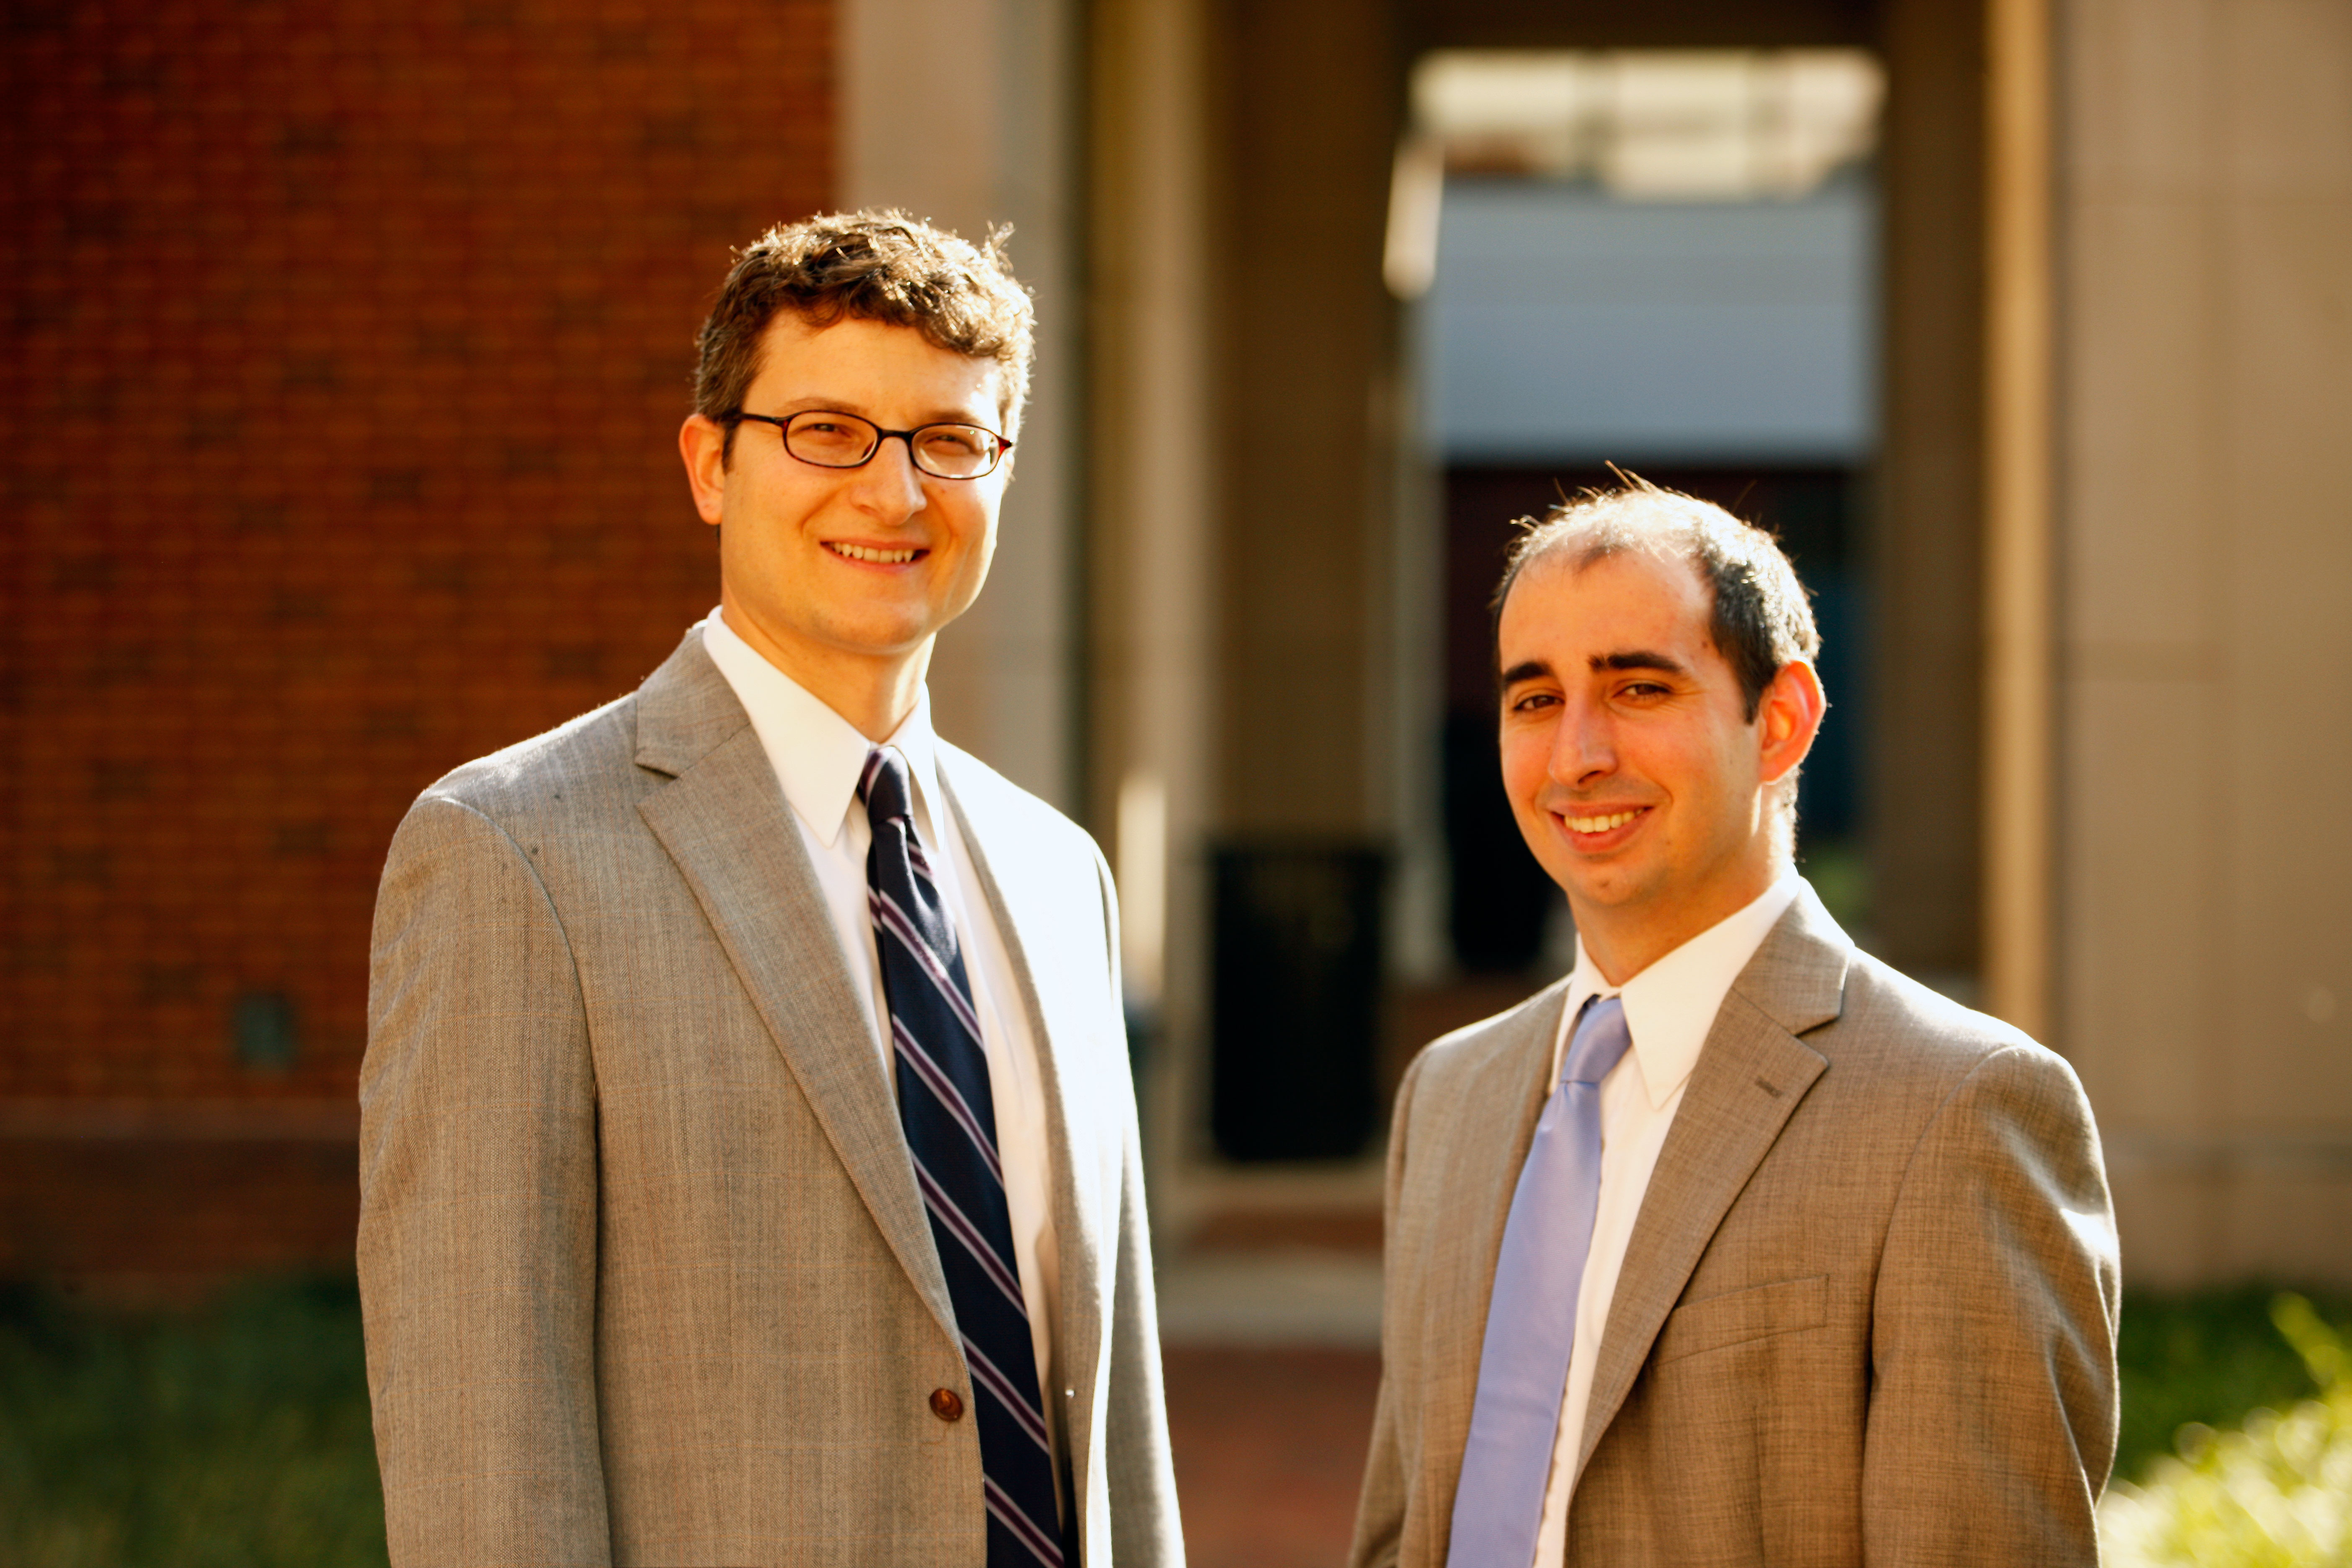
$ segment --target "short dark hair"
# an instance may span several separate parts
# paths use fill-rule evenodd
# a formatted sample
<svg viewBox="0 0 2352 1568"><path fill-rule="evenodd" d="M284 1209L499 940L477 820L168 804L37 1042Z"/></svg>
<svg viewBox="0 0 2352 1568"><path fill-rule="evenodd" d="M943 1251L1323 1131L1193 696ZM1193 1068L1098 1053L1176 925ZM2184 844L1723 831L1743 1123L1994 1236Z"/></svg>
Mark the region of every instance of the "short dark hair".
<svg viewBox="0 0 2352 1568"><path fill-rule="evenodd" d="M1577 572L1602 558L1638 551L1689 563L1711 592L1709 639L1730 666L1742 691L1746 721L1755 722L1765 692L1782 668L1796 659L1815 660L1821 641L1806 591L1775 537L1712 504L1622 472L1619 489L1585 490L1554 507L1542 520L1522 519L1524 531L1512 548L1491 605L1499 677L1499 625L1505 604L1517 579L1531 565L1564 553ZM1776 786L1775 832L1785 850L1793 849L1799 775L1792 770Z"/></svg>
<svg viewBox="0 0 2352 1568"><path fill-rule="evenodd" d="M729 455L742 398L760 368L763 335L779 310L790 310L818 328L852 317L913 328L940 349L997 363L1004 383L1002 416L1010 431L1025 399L1034 347L1034 307L1028 291L1013 278L1003 247L1010 228L994 229L980 247L898 210L867 209L777 225L739 253L698 336L698 359L694 380L694 411L726 426Z"/></svg>
<svg viewBox="0 0 2352 1568"><path fill-rule="evenodd" d="M1815 660L1821 642L1807 593L1772 533L1738 519L1718 506L1626 474L1617 489L1587 489L1554 507L1542 520L1525 519L1491 605L1496 627L1515 581L1528 566L1566 552L1578 571L1601 558L1636 551L1685 560L1711 590L1710 640L1733 669L1743 693L1746 719L1754 721L1765 691L1781 668L1794 659Z"/></svg>

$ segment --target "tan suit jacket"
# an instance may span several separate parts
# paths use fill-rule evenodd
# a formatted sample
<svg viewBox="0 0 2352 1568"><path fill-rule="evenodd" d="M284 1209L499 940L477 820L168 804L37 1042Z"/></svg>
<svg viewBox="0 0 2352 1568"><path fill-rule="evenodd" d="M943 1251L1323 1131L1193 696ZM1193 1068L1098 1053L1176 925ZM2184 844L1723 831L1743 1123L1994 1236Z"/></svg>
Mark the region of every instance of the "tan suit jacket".
<svg viewBox="0 0 2352 1568"><path fill-rule="evenodd" d="M378 899L362 1110L361 1268L371 1392L395 1564L962 1564L985 1557L977 1423L933 1415L934 1389L972 1393L887 1074L778 781L734 693L692 635L636 693L539 738L457 770L422 795L395 836ZM1082 831L968 755L942 745L938 772L1020 976L1045 1086L1060 1278L1053 1387L1087 1566L1181 1564L1132 1096L1118 989L1115 905L1100 856Z"/></svg>
<svg viewBox="0 0 2352 1568"><path fill-rule="evenodd" d="M1774 929L1727 994L1690 1079L1643 1201L1602 1335L1568 1524L1568 1563L1608 1568L2095 1563L2093 1506L2111 1464L2117 1421L2113 1343L2118 1274L2108 1193L2090 1110L2068 1066L2009 1026L1951 1004L1854 949L1807 889ZM1501 1232L1545 1092L1567 984L1435 1044L1416 1059L1400 1093L1390 1153L1384 1378L1352 1561L1359 1565L1444 1563Z"/></svg>

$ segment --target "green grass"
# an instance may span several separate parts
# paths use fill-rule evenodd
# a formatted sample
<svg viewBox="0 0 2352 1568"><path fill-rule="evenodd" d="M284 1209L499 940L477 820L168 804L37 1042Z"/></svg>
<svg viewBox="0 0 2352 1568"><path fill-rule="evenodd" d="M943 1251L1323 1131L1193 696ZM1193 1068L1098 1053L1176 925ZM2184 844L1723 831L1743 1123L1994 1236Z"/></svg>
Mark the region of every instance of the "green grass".
<svg viewBox="0 0 2352 1568"><path fill-rule="evenodd" d="M349 1279L254 1285L196 1314L119 1314L70 1307L53 1296L22 1289L0 1295L0 1568L341 1568L384 1563L383 1510L369 1428L357 1295ZM2186 1423L2227 1429L2260 1406L2282 1411L2315 1392L2309 1372L2270 1320L2271 1289L2250 1288L2179 1296L2129 1295L2121 1325L2123 1426L2116 1477L2141 1480ZM2352 1295L2311 1293L2322 1318L2352 1331Z"/></svg>
<svg viewBox="0 0 2352 1568"><path fill-rule="evenodd" d="M2118 1346L2122 1397L2121 1434L2115 1476L2122 1480L2143 1480L2152 1462L2175 1451L2176 1433L2185 1425L2232 1428L2257 1407L2282 1411L2318 1392L2305 1363L2271 1321L2273 1288L2252 1286L2181 1295L2126 1294ZM2323 1320L2342 1332L2352 1330L2352 1296L2324 1290L2304 1291Z"/></svg>
<svg viewBox="0 0 2352 1568"><path fill-rule="evenodd" d="M17 1289L0 1299L0 1568L276 1568L384 1564L383 1508L371 1437L356 1290L347 1279L249 1287L197 1314L128 1316L75 1309L45 1293Z"/></svg>

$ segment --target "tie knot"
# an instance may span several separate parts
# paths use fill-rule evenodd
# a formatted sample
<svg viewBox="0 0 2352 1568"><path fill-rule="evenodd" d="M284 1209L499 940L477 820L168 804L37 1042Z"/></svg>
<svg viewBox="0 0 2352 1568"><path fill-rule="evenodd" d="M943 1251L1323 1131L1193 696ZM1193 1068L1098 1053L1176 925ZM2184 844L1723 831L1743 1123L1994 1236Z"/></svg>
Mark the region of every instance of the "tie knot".
<svg viewBox="0 0 2352 1568"><path fill-rule="evenodd" d="M901 756L893 749L877 747L871 751L857 787L858 799L866 805L870 821L877 824L911 817L911 797L908 769Z"/></svg>
<svg viewBox="0 0 2352 1568"><path fill-rule="evenodd" d="M1587 1005L1573 1034L1562 1071L1562 1080L1597 1085L1621 1060L1632 1044L1622 997L1596 998Z"/></svg>

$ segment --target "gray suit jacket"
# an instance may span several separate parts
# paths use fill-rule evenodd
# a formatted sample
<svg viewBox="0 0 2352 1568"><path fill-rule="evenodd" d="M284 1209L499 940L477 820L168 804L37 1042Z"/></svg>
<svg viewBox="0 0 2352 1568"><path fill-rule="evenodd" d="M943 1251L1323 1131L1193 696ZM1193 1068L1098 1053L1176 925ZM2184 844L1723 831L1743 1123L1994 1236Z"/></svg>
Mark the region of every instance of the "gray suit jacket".
<svg viewBox="0 0 2352 1568"><path fill-rule="evenodd" d="M1640 1211L1602 1336L1569 1521L1568 1562L1612 1567L2093 1563L2097 1557L2092 1509L2112 1461L2117 1419L2113 1343L2118 1276L2112 1216L2096 1133L2076 1079L2063 1061L2007 1026L1949 1003L1853 948L1808 889L1773 930L1727 995L1687 1085ZM1436 1044L1416 1059L1399 1098L1390 1153L1384 1377L1352 1562L1429 1566L1444 1563L1501 1234L1545 1090L1566 984Z"/></svg>
<svg viewBox="0 0 2352 1568"><path fill-rule="evenodd" d="M395 835L377 901L362 1116L360 1264L375 1427L394 1563L979 1564L985 1550L976 1423L935 1416L931 1391L972 1392L887 1076L777 780L734 693L692 635L635 695L451 774L423 794ZM1088 1568L1181 1563L1110 885L1094 844L1074 826L965 753L942 746L938 771L1021 975L1047 1098L1060 1268L1056 1403Z"/></svg>

